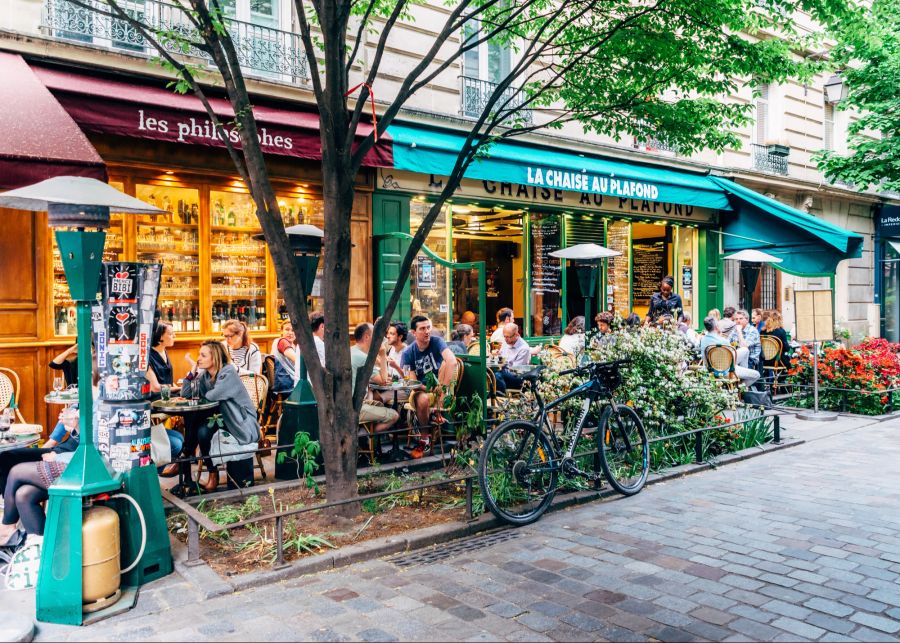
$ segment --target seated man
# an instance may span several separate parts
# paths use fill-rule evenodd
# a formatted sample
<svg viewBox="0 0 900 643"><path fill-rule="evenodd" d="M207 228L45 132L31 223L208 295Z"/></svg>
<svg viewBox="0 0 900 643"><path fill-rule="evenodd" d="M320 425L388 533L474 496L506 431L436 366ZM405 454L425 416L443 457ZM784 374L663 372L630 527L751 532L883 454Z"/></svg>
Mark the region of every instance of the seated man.
<svg viewBox="0 0 900 643"><path fill-rule="evenodd" d="M508 370L509 366L526 366L530 364L531 356L531 348L520 335L518 326L514 323L508 323L503 328L503 344L498 354L504 361L503 368L496 373L497 387L498 392L505 393L508 388L520 389L522 385L522 379Z"/></svg>
<svg viewBox="0 0 900 643"><path fill-rule="evenodd" d="M351 374L354 392L358 370L364 366L371 345L373 334L373 325L368 323L362 323L357 326L354 332L355 345L351 349ZM388 429L396 423L399 418L399 414L396 410L372 403L364 398L360 412L359 423L375 422L375 432L383 431ZM390 383L390 379L386 353L382 344L379 350L370 380L370 382L383 385Z"/></svg>
<svg viewBox="0 0 900 643"><path fill-rule="evenodd" d="M410 322L410 329L414 339L403 352L401 358L401 367L409 367L412 377L423 383L428 373L433 373L437 378L440 387L432 392L416 391L410 396L419 424L423 426L429 424L429 415L432 408L442 409L443 388L449 387L456 372L456 358L442 338L431 336L432 324L429 318L423 315L415 315ZM443 420L438 412L437 421Z"/></svg>
<svg viewBox="0 0 900 643"><path fill-rule="evenodd" d="M503 329L506 324L514 322L514 311L510 308L503 307L496 313L497 325L490 338L490 342L503 342Z"/></svg>

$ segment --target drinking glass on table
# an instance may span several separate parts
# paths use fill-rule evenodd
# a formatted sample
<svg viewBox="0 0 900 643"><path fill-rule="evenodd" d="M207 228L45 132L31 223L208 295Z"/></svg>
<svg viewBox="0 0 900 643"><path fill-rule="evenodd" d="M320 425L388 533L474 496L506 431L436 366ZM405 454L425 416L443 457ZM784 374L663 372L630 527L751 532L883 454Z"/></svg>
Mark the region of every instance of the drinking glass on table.
<svg viewBox="0 0 900 643"><path fill-rule="evenodd" d="M64 379L62 375L55 375L53 378L52 387L54 392L58 394L63 390L64 386Z"/></svg>
<svg viewBox="0 0 900 643"><path fill-rule="evenodd" d="M160 390L160 394L161 400L165 401L169 401L171 397L171 389L169 385L161 385Z"/></svg>
<svg viewBox="0 0 900 643"><path fill-rule="evenodd" d="M403 377L404 381L409 382L411 379L411 369L408 365L404 365L403 368Z"/></svg>
<svg viewBox="0 0 900 643"><path fill-rule="evenodd" d="M0 412L0 441L7 442L9 438L9 433L11 421L11 409L7 408Z"/></svg>

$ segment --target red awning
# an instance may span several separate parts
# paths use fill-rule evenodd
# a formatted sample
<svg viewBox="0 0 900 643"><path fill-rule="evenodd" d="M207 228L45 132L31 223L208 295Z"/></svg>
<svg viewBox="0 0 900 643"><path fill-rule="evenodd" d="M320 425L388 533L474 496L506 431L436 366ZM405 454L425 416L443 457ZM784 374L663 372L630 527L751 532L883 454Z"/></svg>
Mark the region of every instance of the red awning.
<svg viewBox="0 0 900 643"><path fill-rule="evenodd" d="M0 51L0 166L0 188L14 189L56 176L67 175L91 177L106 181L107 177L104 162L73 119L35 75L20 55Z"/></svg>
<svg viewBox="0 0 900 643"><path fill-rule="evenodd" d="M168 89L55 69L32 66L35 73L84 131L182 143L224 147L199 100L192 95L182 95ZM253 110L258 124L259 134L264 152L277 155L320 160L319 116L314 113L269 106L254 105ZM373 167L390 167L393 163L392 145L389 136L384 136L365 157L362 165ZM229 138L240 147L238 135L228 124L234 117L234 112L228 100L211 97L210 104L229 132ZM359 136L367 136L371 131L371 125L363 123L359 127Z"/></svg>

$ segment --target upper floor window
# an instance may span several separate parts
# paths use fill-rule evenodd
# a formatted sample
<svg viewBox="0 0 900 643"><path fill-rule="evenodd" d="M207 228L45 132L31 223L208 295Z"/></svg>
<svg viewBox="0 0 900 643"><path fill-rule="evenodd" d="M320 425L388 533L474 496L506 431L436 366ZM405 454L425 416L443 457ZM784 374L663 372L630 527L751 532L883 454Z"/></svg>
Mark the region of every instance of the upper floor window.
<svg viewBox="0 0 900 643"><path fill-rule="evenodd" d="M834 145L835 110L833 103L825 102L823 108L823 149L828 150L834 150Z"/></svg>
<svg viewBox="0 0 900 643"><path fill-rule="evenodd" d="M290 25L290 3L282 0L225 0L223 4L227 16L257 25L278 28L284 25Z"/></svg>
<svg viewBox="0 0 900 643"><path fill-rule="evenodd" d="M463 58L463 76L495 83L499 83L510 74L511 66L511 50L507 45L495 42L481 42L464 53ZM468 42L474 42L482 37L481 25L476 21L468 21L463 28L463 46Z"/></svg>
<svg viewBox="0 0 900 643"><path fill-rule="evenodd" d="M758 95L755 99L755 123L753 135L753 143L760 145L764 145L768 142L769 136L769 114L770 86L767 84L761 84L757 86Z"/></svg>

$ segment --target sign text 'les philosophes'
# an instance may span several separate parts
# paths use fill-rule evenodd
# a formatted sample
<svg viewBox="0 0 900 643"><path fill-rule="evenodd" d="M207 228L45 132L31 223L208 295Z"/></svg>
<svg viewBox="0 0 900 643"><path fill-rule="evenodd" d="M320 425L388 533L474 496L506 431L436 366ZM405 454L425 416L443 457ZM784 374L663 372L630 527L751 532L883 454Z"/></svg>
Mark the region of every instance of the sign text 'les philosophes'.
<svg viewBox="0 0 900 643"><path fill-rule="evenodd" d="M571 191L599 193L626 198L657 200L659 196L659 191L658 187L650 183L592 175L584 172L573 172L550 168L538 168L527 166L527 172L526 183L530 185Z"/></svg>
<svg viewBox="0 0 900 643"><path fill-rule="evenodd" d="M175 141L182 143L205 139L223 141L223 134L217 130L210 120L191 116L175 119L154 117L146 114L144 109L138 109L138 127L139 131L145 131L171 135ZM292 137L282 135L273 135L268 132L266 127L259 127L258 132L260 142L264 148L276 148L282 150L291 150L294 146ZM237 128L223 126L224 133L233 144L240 144L240 134Z"/></svg>

